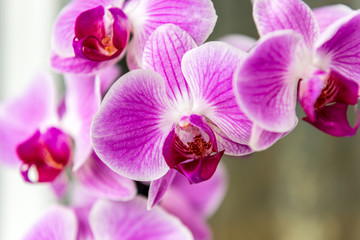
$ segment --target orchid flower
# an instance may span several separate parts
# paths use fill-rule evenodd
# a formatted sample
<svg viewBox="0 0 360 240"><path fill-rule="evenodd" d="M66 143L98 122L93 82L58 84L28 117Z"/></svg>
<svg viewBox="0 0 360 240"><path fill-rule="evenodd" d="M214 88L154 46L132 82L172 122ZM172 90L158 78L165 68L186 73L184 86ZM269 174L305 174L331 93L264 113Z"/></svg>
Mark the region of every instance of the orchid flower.
<svg viewBox="0 0 360 240"><path fill-rule="evenodd" d="M356 11L350 11L350 15L343 17L348 10L338 6L329 8L334 17L331 25L325 8L318 10L316 19L310 8L300 0L255 0L253 14L261 39L235 74L234 79L238 102L246 114L258 125L265 130L278 132L290 130L297 122L295 106L298 99L307 116L303 119L327 134L335 136L350 136L355 134L359 124L359 116L354 128L349 123L347 117L347 110L349 105L356 105L359 97L360 70L360 13ZM322 31L320 34L317 18L321 24Z"/></svg>
<svg viewBox="0 0 360 240"><path fill-rule="evenodd" d="M143 59L143 65L146 69L132 71L122 76L110 89L103 101L99 111L94 118L91 132L94 150L105 164L118 173L131 179L142 181L149 181L158 179L163 176L171 169L175 169L187 177L190 183L196 183L209 179L214 173L221 158L224 153L238 156L248 154L253 151L247 145L250 139L251 123L238 107L232 91L232 75L236 66L243 58L243 52L224 43L218 42L209 43L197 48L195 43L191 36L175 25L168 24L160 27L151 35L145 47Z"/></svg>
<svg viewBox="0 0 360 240"><path fill-rule="evenodd" d="M90 142L90 127L92 118L99 107L101 95L99 90L106 89L113 80L120 73L116 67L110 67L97 76L65 76L67 89L60 119L57 112L56 91L53 80L48 74L41 74L36 77L27 91L17 99L10 100L2 104L0 108L0 139L1 143L0 152L0 160L15 167L19 167L24 180L31 183L50 182L57 195L61 197L66 191L67 180L64 169L73 164L73 170L76 177L86 189L100 197L118 200L132 199L135 195L136 191L134 182L120 176L112 171L101 162L92 149ZM107 77L111 73L113 77Z"/></svg>
<svg viewBox="0 0 360 240"><path fill-rule="evenodd" d="M148 240L154 239L159 240L166 240L170 239L177 240L191 240L193 238L189 230L175 217L167 213L159 207L155 207L152 211L146 211L146 200L141 197L137 197L132 200L125 202L118 202L106 200L97 200L93 206L89 209L76 207L54 206L48 210L36 224L31 229L24 238L24 240L43 240L47 239L58 240L108 240L115 239Z"/></svg>
<svg viewBox="0 0 360 240"><path fill-rule="evenodd" d="M107 66L114 64L122 58L127 47L128 49L127 60L129 68L134 69L140 67L143 50L146 42L150 35L158 26L168 23L172 23L177 25L190 33L197 44L203 43L213 30L217 17L211 0L131 0L124 2L124 0L102 0L98 1L90 0L74 0L67 5L59 15L56 21L53 34L51 64L54 68L60 72L75 73L92 73ZM132 38L129 44L130 34L132 33Z"/></svg>

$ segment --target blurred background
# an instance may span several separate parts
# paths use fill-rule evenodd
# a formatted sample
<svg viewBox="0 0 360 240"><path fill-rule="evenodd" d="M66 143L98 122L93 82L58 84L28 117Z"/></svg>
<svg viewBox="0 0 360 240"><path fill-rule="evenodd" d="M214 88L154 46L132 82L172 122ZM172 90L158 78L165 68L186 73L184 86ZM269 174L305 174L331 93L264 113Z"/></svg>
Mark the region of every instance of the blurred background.
<svg viewBox="0 0 360 240"><path fill-rule="evenodd" d="M221 207L210 220L215 240L356 240L360 239L360 133L351 138L337 138L326 135L301 120L295 130L269 149L244 158L225 158L223 161L227 167L229 175L229 189ZM48 62L51 28L57 13L67 1L61 0L13 0L9 1L1 0L0 8L0 100L21 92L30 80L32 75L40 68L50 69ZM47 194L48 188L42 185L29 186L22 182L18 172L0 166L0 239L19 239L44 209L53 199ZM210 41L231 33L239 33L258 38L252 17L250 0L213 0L218 16L218 22ZM330 4L343 3L355 9L360 8L360 0L346 0L339 1L321 0L315 1L305 0L312 8ZM303 115L302 110L298 109L299 117Z"/></svg>

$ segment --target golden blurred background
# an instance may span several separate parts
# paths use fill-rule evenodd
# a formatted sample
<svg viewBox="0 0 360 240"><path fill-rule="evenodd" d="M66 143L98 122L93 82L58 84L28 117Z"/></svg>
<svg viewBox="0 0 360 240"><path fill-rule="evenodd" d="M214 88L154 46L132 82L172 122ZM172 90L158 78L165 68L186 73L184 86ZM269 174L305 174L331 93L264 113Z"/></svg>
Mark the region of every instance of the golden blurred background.
<svg viewBox="0 0 360 240"><path fill-rule="evenodd" d="M301 120L303 114L301 108L298 108L299 123L295 130L266 151L260 152L244 158L229 157L224 159L229 175L229 187L228 192L220 208L210 220L210 224L213 230L215 240L360 240L360 133L351 138L336 138L323 133ZM214 32L210 40L214 40L229 33L240 33L257 38L257 32L252 17L250 0L213 0L218 16L218 21ZM360 8L360 0L337 1L322 0L314 1L304 1L313 8L325 5L343 3L355 9Z"/></svg>

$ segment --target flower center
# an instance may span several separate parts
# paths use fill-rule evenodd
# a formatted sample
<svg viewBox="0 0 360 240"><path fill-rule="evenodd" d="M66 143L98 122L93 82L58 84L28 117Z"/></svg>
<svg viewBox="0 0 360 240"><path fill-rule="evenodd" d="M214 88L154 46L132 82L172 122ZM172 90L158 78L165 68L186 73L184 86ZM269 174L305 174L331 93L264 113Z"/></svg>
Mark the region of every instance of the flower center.
<svg viewBox="0 0 360 240"><path fill-rule="evenodd" d="M316 102L315 103L315 107L316 109L320 109L324 106L332 102L339 91L339 88L336 86L334 78L329 78L327 82L327 85L323 88L321 93Z"/></svg>
<svg viewBox="0 0 360 240"><path fill-rule="evenodd" d="M81 13L77 18L75 24L75 36L73 42L73 46L76 56L83 57L95 61L106 61L118 57L124 50L130 38L130 24L128 18L122 10L118 8L114 8L106 9L101 5L97 7Z"/></svg>
<svg viewBox="0 0 360 240"><path fill-rule="evenodd" d="M185 176L186 176L191 183L197 183L209 179L213 174L224 152L217 152L216 138L212 130L204 118L198 115L191 115L182 118L179 122L169 134L164 142L163 155L169 167L177 170Z"/></svg>
<svg viewBox="0 0 360 240"><path fill-rule="evenodd" d="M54 127L49 129L44 133L40 133L40 130L36 131L34 135L24 142L18 145L17 149L17 153L22 162L20 169L25 181L34 183L37 182L49 182L54 180L62 171L69 161L71 156L71 138L60 130Z"/></svg>

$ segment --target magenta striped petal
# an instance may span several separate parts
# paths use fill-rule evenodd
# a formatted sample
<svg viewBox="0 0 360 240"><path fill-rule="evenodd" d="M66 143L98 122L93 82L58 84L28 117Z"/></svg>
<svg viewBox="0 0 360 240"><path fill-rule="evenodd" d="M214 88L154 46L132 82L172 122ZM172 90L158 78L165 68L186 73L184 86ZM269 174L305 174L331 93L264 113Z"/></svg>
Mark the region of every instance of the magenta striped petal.
<svg viewBox="0 0 360 240"><path fill-rule="evenodd" d="M170 169L164 176L159 179L156 180L151 182L149 191L148 196L147 207L149 210L159 203L166 191L170 186L176 174L176 170ZM188 180L187 183L189 184Z"/></svg>
<svg viewBox="0 0 360 240"><path fill-rule="evenodd" d="M128 50L128 63L130 63L130 69L139 68L141 66L143 50L147 40L153 31L160 26L167 23L171 23L180 27L190 34L197 44L201 44L206 40L213 30L217 17L212 2L209 0L131 0L125 6L125 12L128 16L133 26L133 42Z"/></svg>
<svg viewBox="0 0 360 240"><path fill-rule="evenodd" d="M185 99L189 99L189 88L181 69L181 61L185 53L196 46L195 42L188 33L175 25L167 24L156 29L150 37L144 49L143 62L143 68L151 69L162 75L166 82L166 90L169 98L175 100L179 97Z"/></svg>
<svg viewBox="0 0 360 240"><path fill-rule="evenodd" d="M238 103L248 117L261 127L268 131L283 132L289 131L295 124L297 120L295 111L297 82L298 80L293 68L296 55L296 49L300 39L300 36L290 31L280 31L276 33L270 34L261 41L241 66L238 72L234 74L235 84L235 93L238 99Z"/></svg>
<svg viewBox="0 0 360 240"><path fill-rule="evenodd" d="M310 8L303 1L299 0L255 0L253 8L253 14L255 22L259 31L260 35L264 35L277 30L285 30L289 29L301 34L303 36L307 46L311 49L314 43L317 38L319 30L316 20Z"/></svg>
<svg viewBox="0 0 360 240"><path fill-rule="evenodd" d="M169 169L162 155L162 148L164 140L170 131L173 123L165 121L164 117L167 116L168 102L165 91L165 84L163 78L158 74L150 70L138 70L130 72L122 77L114 84L105 97L99 111L93 120L92 131L92 140L95 151L103 162L119 174L135 180L148 181L157 179L164 175Z"/></svg>
<svg viewBox="0 0 360 240"><path fill-rule="evenodd" d="M96 240L101 240L114 239L114 236L121 237L121 239L142 240L188 240L193 239L191 234L187 228L175 217L167 213L159 207L154 207L150 212L146 208L146 199L139 197L137 197L131 201L123 202L116 202L100 200L94 205L90 213L90 225Z"/></svg>
<svg viewBox="0 0 360 240"><path fill-rule="evenodd" d="M347 18L344 18L339 22L328 28L326 32L323 33L322 40L318 45L320 46L317 50L317 52L323 61L330 62L330 68L335 71L347 78L353 80L357 81L358 84L360 84L360 47L359 49L360 41L360 13L356 12L355 14Z"/></svg>
<svg viewBox="0 0 360 240"><path fill-rule="evenodd" d="M60 206L54 206L48 210L45 214L29 231L24 238L24 240L46 240L50 239L55 240L75 240L77 235L78 225L75 213L71 209Z"/></svg>
<svg viewBox="0 0 360 240"><path fill-rule="evenodd" d="M242 144L247 144L250 137L251 127L252 123L239 108L233 90L233 75L236 68L242 62L245 57L245 53L225 43L219 42L211 42L205 44L186 53L183 59L182 64L183 73L189 85L194 101L194 105L201 106L206 116L226 134L232 141Z"/></svg>

